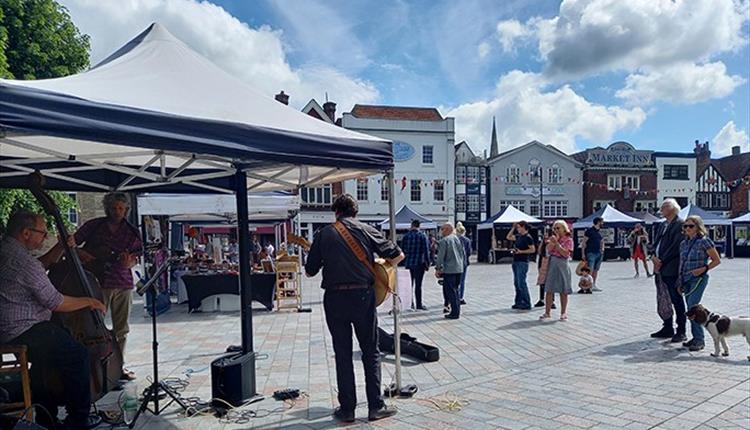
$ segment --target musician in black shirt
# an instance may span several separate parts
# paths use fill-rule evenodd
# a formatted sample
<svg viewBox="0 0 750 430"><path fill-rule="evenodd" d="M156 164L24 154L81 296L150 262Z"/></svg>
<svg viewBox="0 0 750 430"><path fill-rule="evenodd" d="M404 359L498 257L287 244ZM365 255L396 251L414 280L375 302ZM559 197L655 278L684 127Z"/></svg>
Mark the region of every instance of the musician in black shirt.
<svg viewBox="0 0 750 430"><path fill-rule="evenodd" d="M381 395L381 374L377 330L377 318L373 286L375 281L371 272L358 258L341 235L332 224L316 232L306 262L305 269L308 276L314 276L322 269L323 278L321 287L325 289L324 308L335 354L339 406L334 413L335 417L344 422L353 422L357 402L352 353L352 326L360 346L365 374L369 421L373 421L394 415L396 411L386 406ZM357 202L350 194L337 197L332 206L337 218L365 251L372 265L375 253L395 266L405 257L397 245L385 238L381 232L355 219L358 212Z"/></svg>

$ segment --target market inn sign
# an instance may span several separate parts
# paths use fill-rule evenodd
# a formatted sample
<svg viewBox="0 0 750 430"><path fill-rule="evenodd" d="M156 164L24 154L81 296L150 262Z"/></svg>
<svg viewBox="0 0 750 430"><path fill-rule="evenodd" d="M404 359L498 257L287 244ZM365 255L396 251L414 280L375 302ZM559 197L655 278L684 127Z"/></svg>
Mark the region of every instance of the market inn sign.
<svg viewBox="0 0 750 430"><path fill-rule="evenodd" d="M639 150L635 149L630 143L622 142L615 142L605 149L591 149L587 151L587 157L586 164L591 166L628 167L653 167L652 155L653 151Z"/></svg>

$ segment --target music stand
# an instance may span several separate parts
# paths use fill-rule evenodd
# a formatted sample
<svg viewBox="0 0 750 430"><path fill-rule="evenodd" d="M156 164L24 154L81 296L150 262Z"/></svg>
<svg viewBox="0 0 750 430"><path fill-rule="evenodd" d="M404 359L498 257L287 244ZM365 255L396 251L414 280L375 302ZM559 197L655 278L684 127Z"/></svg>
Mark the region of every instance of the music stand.
<svg viewBox="0 0 750 430"><path fill-rule="evenodd" d="M156 282L176 260L174 257L167 260L159 267L151 278L144 285L137 285L137 293L142 296L144 293L149 294L151 298L152 340L153 368L153 381L145 391L144 397L133 419L127 426L131 429L134 427L139 417L145 410L149 410L153 415L158 415L175 401L183 410L188 411L188 406L175 391L164 382L159 380L158 371L158 348L157 325L156 299L157 295ZM171 397L171 400L162 407L159 407L159 397L162 392ZM154 405L153 409L148 408L148 403L153 401Z"/></svg>

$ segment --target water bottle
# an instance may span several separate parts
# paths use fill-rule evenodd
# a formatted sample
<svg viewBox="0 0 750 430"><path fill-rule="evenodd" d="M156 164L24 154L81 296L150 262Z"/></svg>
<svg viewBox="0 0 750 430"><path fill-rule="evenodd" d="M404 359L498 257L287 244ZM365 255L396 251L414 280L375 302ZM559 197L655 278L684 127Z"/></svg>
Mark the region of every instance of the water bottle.
<svg viewBox="0 0 750 430"><path fill-rule="evenodd" d="M126 383L123 390L123 403L122 401L123 418L124 422L129 425L133 420L138 409L138 397L137 384L133 381Z"/></svg>

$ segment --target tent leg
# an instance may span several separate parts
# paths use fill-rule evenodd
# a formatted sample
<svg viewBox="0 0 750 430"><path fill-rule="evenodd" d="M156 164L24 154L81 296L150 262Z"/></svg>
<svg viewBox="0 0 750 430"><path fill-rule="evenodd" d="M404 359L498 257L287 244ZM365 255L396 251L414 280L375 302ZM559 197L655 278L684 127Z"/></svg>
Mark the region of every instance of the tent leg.
<svg viewBox="0 0 750 430"><path fill-rule="evenodd" d="M402 387L401 374L401 350L400 346L401 330L399 320L401 307L400 304L400 299L398 295L398 274L396 277L396 294L393 295L393 303L394 337L395 371L395 382L397 392L400 392ZM396 244L395 202L394 179L393 169L387 172L389 207L389 232L391 240Z"/></svg>
<svg viewBox="0 0 750 430"><path fill-rule="evenodd" d="M239 269L241 316L241 331L242 351L243 355L251 355L252 366L248 369L249 375L242 375L251 382L251 393L244 393L252 396L257 393L256 388L253 342L252 309L252 294L250 258L250 241L249 232L247 178L244 171L239 168L235 174L235 188L237 211L239 252Z"/></svg>

